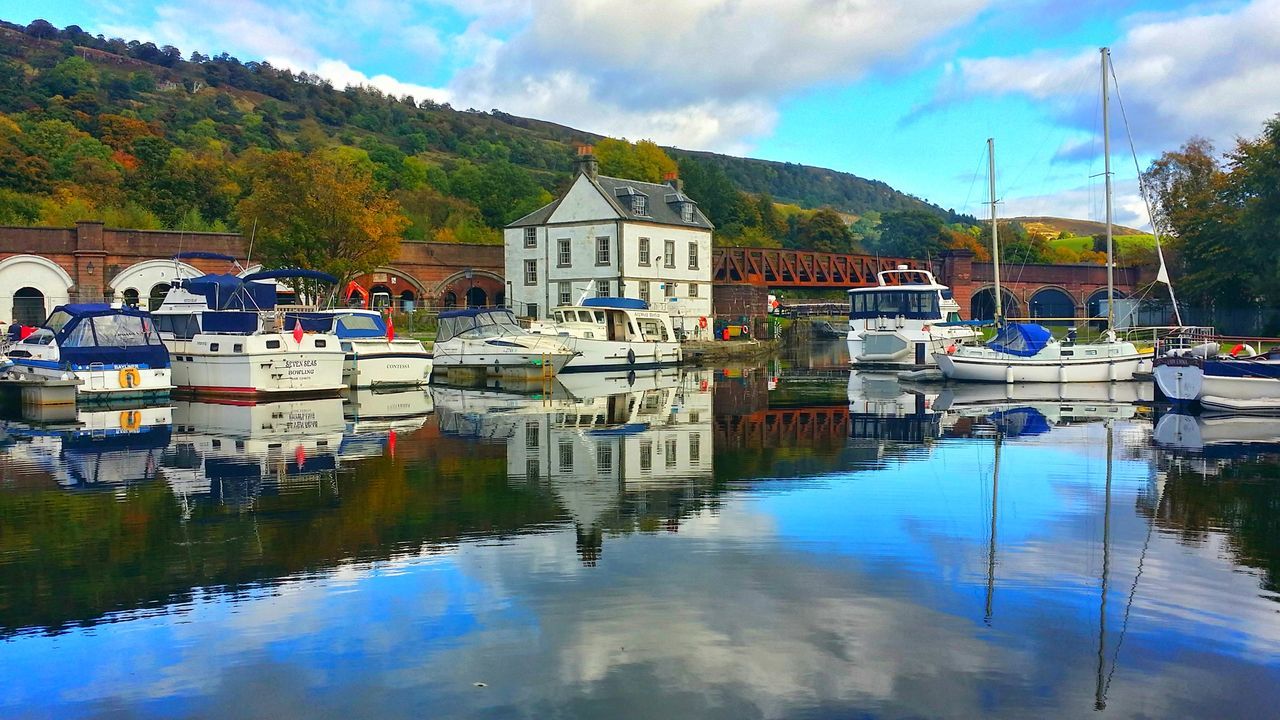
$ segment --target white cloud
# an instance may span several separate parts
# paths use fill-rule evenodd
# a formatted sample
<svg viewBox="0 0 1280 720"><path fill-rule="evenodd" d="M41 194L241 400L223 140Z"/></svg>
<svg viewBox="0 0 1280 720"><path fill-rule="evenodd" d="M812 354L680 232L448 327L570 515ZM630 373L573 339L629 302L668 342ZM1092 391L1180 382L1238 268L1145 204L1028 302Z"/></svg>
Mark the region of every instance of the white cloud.
<svg viewBox="0 0 1280 720"><path fill-rule="evenodd" d="M337 87L358 86L371 86L396 97L411 95L418 101L429 99L438 102L448 102L450 98L448 91L440 88L402 82L386 74L381 74L370 77L339 60L324 59L311 68L303 67L294 69L311 71L329 80Z"/></svg>
<svg viewBox="0 0 1280 720"><path fill-rule="evenodd" d="M1114 64L1139 152L1156 152L1177 147L1193 135L1206 136L1225 146L1237 135L1256 135L1264 121L1277 111L1275 88L1280 87L1280 14L1280 0L1255 0L1234 9L1210 14L1173 16L1148 16L1137 19L1113 46ZM953 86L942 91L951 98L985 95L1019 94L1048 104L1051 112L1070 125L1096 130L1098 54L1094 48L1072 52L1036 52L1016 57L959 60Z"/></svg>
<svg viewBox="0 0 1280 720"><path fill-rule="evenodd" d="M1054 216L1102 221L1105 217L1103 186L1100 177L1096 183L1049 194L1014 196L1003 199L999 209L1002 217L1043 216ZM1113 217L1116 224L1139 229L1150 230L1150 220L1143 201L1139 193L1137 179L1117 181L1113 183Z"/></svg>

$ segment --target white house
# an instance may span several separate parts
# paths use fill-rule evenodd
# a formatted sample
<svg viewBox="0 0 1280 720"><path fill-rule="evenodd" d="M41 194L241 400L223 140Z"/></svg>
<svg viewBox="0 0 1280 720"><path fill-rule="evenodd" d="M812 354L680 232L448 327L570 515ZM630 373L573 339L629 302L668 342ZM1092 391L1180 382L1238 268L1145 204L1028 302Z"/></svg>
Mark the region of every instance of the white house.
<svg viewBox="0 0 1280 720"><path fill-rule="evenodd" d="M575 303L583 296L622 296L647 300L653 308L666 308L672 316L675 328L689 337L709 337L712 324L711 247L712 225L693 200L683 194L680 180L673 178L665 185L598 175L598 163L588 147L580 149L575 180L564 196L507 226L504 232L507 300L519 316L545 319L551 307Z"/></svg>

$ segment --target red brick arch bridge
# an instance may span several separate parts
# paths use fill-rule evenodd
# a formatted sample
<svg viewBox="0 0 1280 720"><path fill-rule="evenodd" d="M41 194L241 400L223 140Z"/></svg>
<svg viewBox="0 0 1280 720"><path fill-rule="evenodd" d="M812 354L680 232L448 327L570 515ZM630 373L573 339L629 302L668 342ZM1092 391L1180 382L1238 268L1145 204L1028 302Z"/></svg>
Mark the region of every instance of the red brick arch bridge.
<svg viewBox="0 0 1280 720"><path fill-rule="evenodd" d="M173 277L253 269L252 258L241 260L239 269L220 261L173 262L170 258L180 250L203 250L245 259L248 244L239 234L106 229L101 222L84 221L71 228L0 227L0 321L39 322L59 302L118 300L143 302L160 299ZM920 260L758 248L715 248L712 254L713 293L717 315L760 315L766 310L768 291L805 288L838 289L875 285L877 272L904 264L919 268ZM505 303L504 263L502 246L403 242L395 261L355 280L377 301L391 303L398 307L496 305ZM1008 316L1077 317L1096 308L1096 300L1105 294L1105 267L1093 265L1028 265L1004 268L1003 278ZM992 308L992 266L975 262L968 251L956 251L931 263L939 281L951 287L966 316L984 317ZM1120 296L1132 293L1139 279L1135 270L1124 268L1116 270L1116 286Z"/></svg>

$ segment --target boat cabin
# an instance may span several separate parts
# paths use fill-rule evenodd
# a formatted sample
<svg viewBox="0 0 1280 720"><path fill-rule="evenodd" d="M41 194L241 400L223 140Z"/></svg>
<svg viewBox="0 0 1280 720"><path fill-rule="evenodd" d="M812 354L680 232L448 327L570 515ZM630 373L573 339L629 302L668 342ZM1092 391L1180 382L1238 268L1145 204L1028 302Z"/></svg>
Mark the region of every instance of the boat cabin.
<svg viewBox="0 0 1280 720"><path fill-rule="evenodd" d="M168 366L169 357L150 315L146 311L97 303L61 305L55 308L43 326L12 347L8 354L15 358L31 358L52 360L75 367L97 364L112 365L132 365L161 368ZM56 358L49 354L56 350Z"/></svg>
<svg viewBox="0 0 1280 720"><path fill-rule="evenodd" d="M930 271L901 267L897 269L884 271L877 274L878 285L870 288L855 288L848 291L850 299L849 320L866 320L884 318L901 318L918 320L954 322L960 321L960 308L949 288L937 282Z"/></svg>
<svg viewBox="0 0 1280 720"><path fill-rule="evenodd" d="M650 310L648 304L641 299L618 297L585 298L580 305L563 306L555 308L551 314L553 321L550 327L544 325L534 328L536 332L581 338L626 342L673 342L677 340L669 313Z"/></svg>
<svg viewBox="0 0 1280 720"><path fill-rule="evenodd" d="M527 335L528 331L523 328L510 310L505 308L471 308L440 312L438 320L437 345L457 337L480 340L513 335Z"/></svg>

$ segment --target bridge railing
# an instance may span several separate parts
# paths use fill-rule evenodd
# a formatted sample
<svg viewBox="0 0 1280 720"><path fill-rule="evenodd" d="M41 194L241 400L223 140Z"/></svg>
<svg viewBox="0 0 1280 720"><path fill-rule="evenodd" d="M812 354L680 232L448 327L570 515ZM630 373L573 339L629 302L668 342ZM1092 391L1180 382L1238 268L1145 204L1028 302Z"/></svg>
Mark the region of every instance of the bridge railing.
<svg viewBox="0 0 1280 720"><path fill-rule="evenodd" d="M764 248L715 248L712 252L712 281L718 283L736 283L775 287L865 287L877 284L877 273L904 265L913 268L924 267L923 261L903 258L887 258L868 255L830 253L814 251Z"/></svg>

